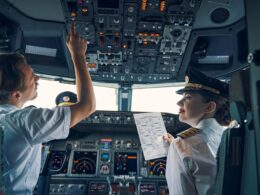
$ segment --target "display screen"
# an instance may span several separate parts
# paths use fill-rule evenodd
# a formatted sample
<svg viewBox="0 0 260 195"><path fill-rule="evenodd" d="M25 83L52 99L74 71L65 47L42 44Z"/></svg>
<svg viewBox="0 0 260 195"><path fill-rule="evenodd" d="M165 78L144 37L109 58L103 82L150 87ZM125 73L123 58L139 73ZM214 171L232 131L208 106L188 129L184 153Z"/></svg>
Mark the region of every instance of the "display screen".
<svg viewBox="0 0 260 195"><path fill-rule="evenodd" d="M48 173L50 174L67 173L68 161L68 160L67 156L66 151L51 151L49 160L48 169Z"/></svg>
<svg viewBox="0 0 260 195"><path fill-rule="evenodd" d="M154 159L149 161L150 170L149 173L150 176L160 176L164 177L165 176L166 164L166 158L157 158L159 159Z"/></svg>
<svg viewBox="0 0 260 195"><path fill-rule="evenodd" d="M102 153L101 156L100 160L103 162L109 162L110 160L110 154L108 153Z"/></svg>
<svg viewBox="0 0 260 195"><path fill-rule="evenodd" d="M110 138L104 138L100 140L100 148L104 150L112 148L112 139Z"/></svg>
<svg viewBox="0 0 260 195"><path fill-rule="evenodd" d="M128 175L133 176L137 174L137 153L133 152L115 152L114 155L114 175Z"/></svg>
<svg viewBox="0 0 260 195"><path fill-rule="evenodd" d="M84 175L95 174L96 172L97 156L97 152L95 151L74 151L74 154L72 168L71 173L74 174L79 174Z"/></svg>
<svg viewBox="0 0 260 195"><path fill-rule="evenodd" d="M101 8L119 8L119 0L98 0L98 7Z"/></svg>

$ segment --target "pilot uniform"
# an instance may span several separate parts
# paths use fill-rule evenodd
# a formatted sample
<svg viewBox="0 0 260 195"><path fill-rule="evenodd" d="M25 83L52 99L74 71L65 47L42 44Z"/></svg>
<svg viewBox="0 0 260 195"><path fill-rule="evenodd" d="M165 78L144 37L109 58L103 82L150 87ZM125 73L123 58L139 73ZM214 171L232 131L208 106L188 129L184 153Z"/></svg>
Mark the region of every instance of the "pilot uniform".
<svg viewBox="0 0 260 195"><path fill-rule="evenodd" d="M216 176L217 167L216 162L216 158L217 150L221 140L221 136L226 127L224 127L219 125L217 121L214 118L201 120L195 129L198 131L189 133L193 129L188 129L187 132L180 133L178 137L174 139L169 148L168 152L167 161L166 176L169 189L170 195L203 195L214 194L214 179ZM189 135L185 137L184 133Z"/></svg>
<svg viewBox="0 0 260 195"><path fill-rule="evenodd" d="M4 138L3 145L4 149L3 160L3 172L5 191L5 195L31 195L33 187L36 185L40 170L41 158L41 143L56 139L63 139L67 137L69 133L71 116L71 112L69 107L57 107L53 109L45 109L32 107L28 107L23 109L18 109L14 106L7 104L3 105L0 105L0 124L4 131Z"/></svg>
<svg viewBox="0 0 260 195"><path fill-rule="evenodd" d="M216 155L221 139L221 137L226 127L219 124L215 118L208 118L200 121L196 126L177 134L177 138L173 139L173 140L169 147L167 158L166 177L169 189L170 195L210 195L214 194L214 185L217 172ZM227 84L216 79L210 78L200 73L193 70L187 73L185 88L182 89L176 92L180 94L187 91L202 91L206 94L212 94L227 99L228 93L228 84Z"/></svg>

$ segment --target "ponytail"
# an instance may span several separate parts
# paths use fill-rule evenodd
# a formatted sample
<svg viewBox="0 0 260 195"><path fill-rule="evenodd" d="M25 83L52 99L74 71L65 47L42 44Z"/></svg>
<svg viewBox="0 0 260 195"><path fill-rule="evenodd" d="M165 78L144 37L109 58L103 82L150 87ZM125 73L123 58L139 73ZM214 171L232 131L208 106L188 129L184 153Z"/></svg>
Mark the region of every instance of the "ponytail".
<svg viewBox="0 0 260 195"><path fill-rule="evenodd" d="M225 126L229 126L232 120L231 117L229 109L229 102L226 98L219 96L210 94L210 93L200 91L199 94L203 96L204 101L207 102L213 101L215 102L217 106L216 107L216 111L214 115L214 117L220 125Z"/></svg>
<svg viewBox="0 0 260 195"><path fill-rule="evenodd" d="M217 105L217 109L215 114L214 116L220 125L225 126L229 126L232 120L231 117L229 110L229 103L226 99L226 101L222 102L224 101L216 101Z"/></svg>

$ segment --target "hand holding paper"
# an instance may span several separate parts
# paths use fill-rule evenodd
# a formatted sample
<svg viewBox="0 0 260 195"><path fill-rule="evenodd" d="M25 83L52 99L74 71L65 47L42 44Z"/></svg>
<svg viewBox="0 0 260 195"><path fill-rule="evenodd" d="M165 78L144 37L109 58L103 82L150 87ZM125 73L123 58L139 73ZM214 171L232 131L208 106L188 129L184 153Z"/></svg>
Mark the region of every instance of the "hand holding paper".
<svg viewBox="0 0 260 195"><path fill-rule="evenodd" d="M157 158L159 158L167 156L168 149L169 145L163 138L164 135L168 135L162 118L161 113L141 113L139 114L134 114L134 117L136 124L140 140L144 155L145 160L149 160Z"/></svg>

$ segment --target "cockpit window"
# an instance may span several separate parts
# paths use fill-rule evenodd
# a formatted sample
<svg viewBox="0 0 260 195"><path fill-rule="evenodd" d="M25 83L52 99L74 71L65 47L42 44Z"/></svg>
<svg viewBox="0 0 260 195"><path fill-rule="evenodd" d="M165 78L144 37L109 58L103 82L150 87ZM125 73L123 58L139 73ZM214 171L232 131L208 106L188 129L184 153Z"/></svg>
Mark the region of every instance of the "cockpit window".
<svg viewBox="0 0 260 195"><path fill-rule="evenodd" d="M56 107L55 103L55 99L58 94L64 91L70 91L76 93L76 89L75 85L61 83L57 81L53 81L41 79L37 82L39 83L37 91L38 95L36 99L32 101L26 103L25 106L33 105L37 107L50 108ZM109 110L114 111L118 110L116 88L99 86L94 86L94 90L96 95L96 109L99 110Z"/></svg>
<svg viewBox="0 0 260 195"><path fill-rule="evenodd" d="M133 89L132 104L132 111L156 112L166 112L176 114L178 114L179 107L177 105L177 101L181 99L182 96L175 93L175 91L183 87L179 86L176 86L178 87L173 86L175 87L164 87L160 88L156 87L155 88L137 89Z"/></svg>

